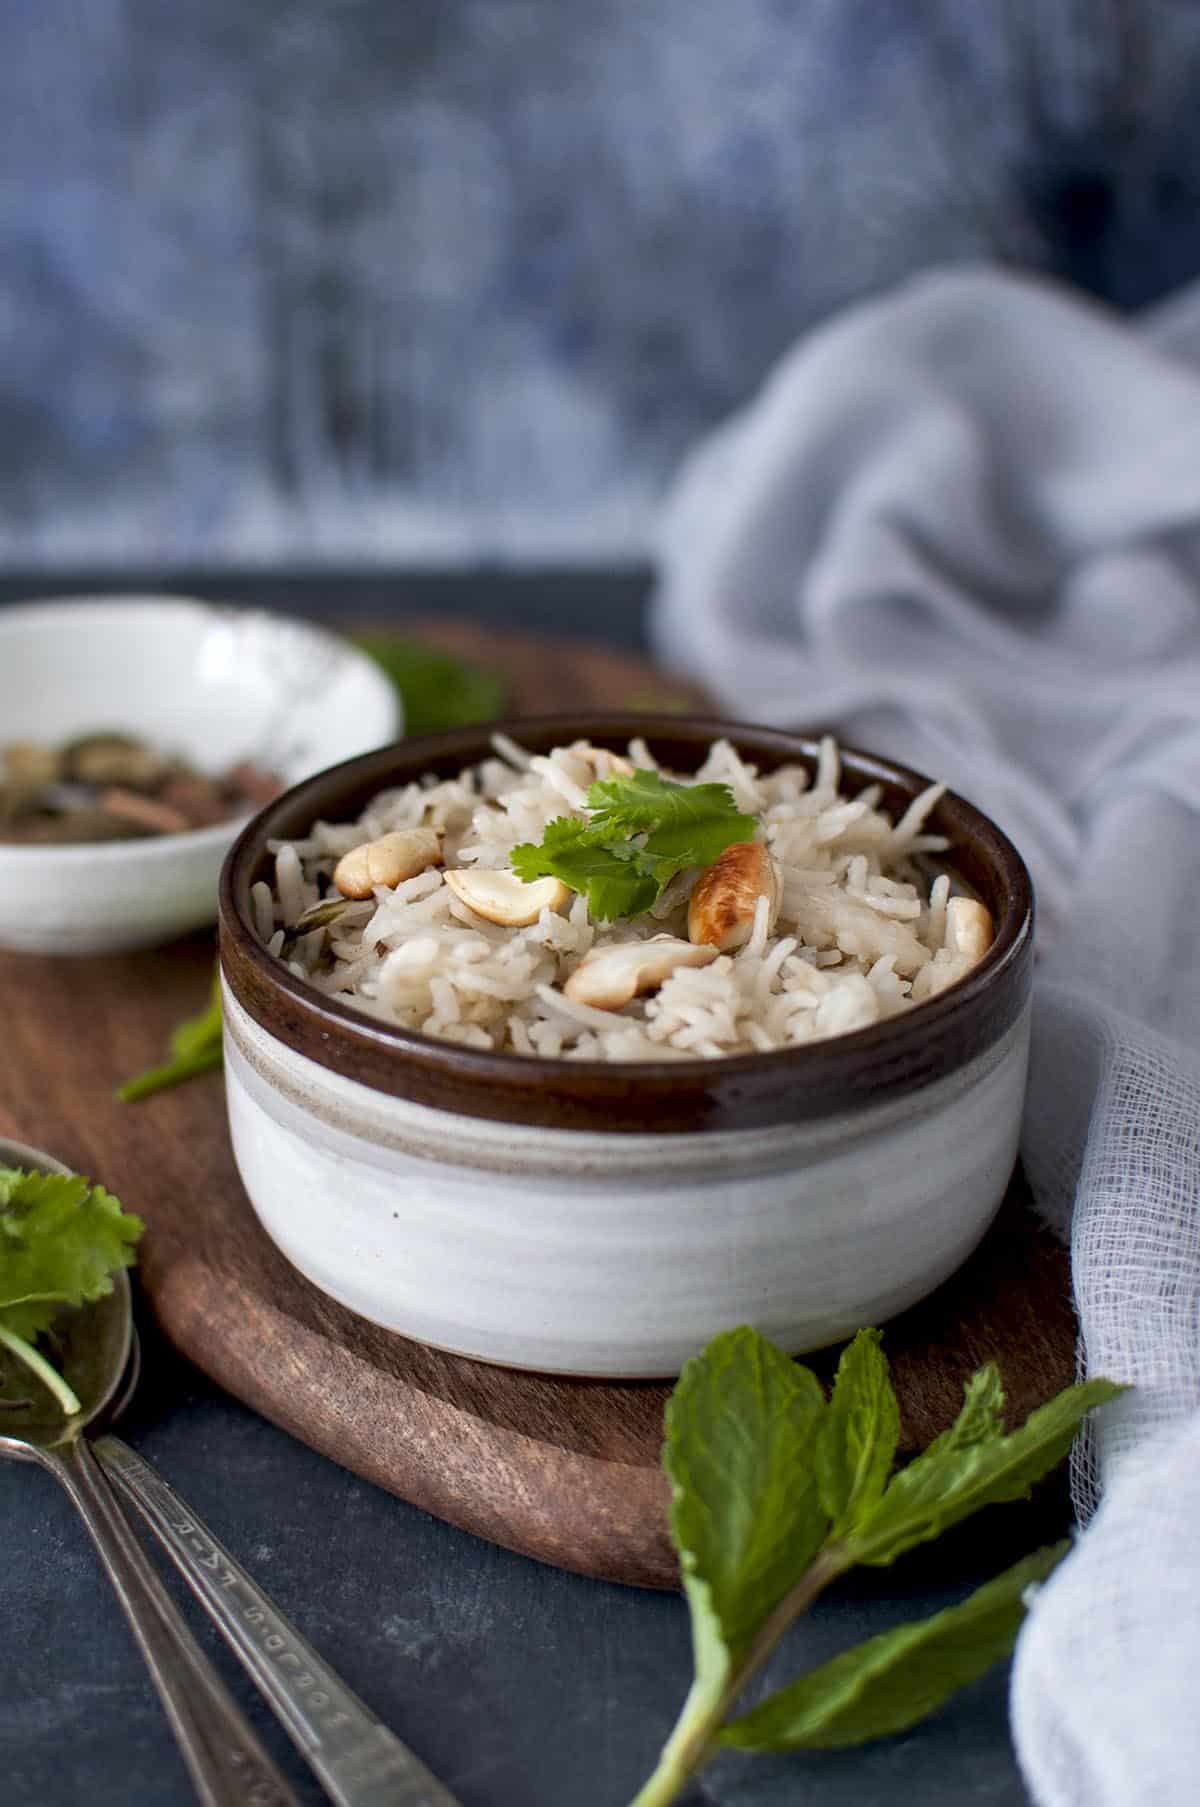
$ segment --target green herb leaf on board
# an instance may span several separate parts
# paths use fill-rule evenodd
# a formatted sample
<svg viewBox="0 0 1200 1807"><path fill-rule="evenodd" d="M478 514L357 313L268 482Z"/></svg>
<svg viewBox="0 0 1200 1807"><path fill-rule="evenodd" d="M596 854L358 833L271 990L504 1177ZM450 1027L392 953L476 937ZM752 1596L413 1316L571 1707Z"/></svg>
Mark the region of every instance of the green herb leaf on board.
<svg viewBox="0 0 1200 1807"><path fill-rule="evenodd" d="M507 697L505 683L492 672L405 638L380 631L356 635L356 643L383 669L400 695L404 709L404 733L410 737L498 719L505 712Z"/></svg>
<svg viewBox="0 0 1200 1807"><path fill-rule="evenodd" d="M711 1751L714 1734L740 1689L756 1637L808 1568L829 1526L820 1501L811 1451L827 1407L817 1378L751 1329L741 1329L719 1336L684 1368L666 1408L663 1463L673 1489L671 1528L691 1617L695 1680L656 1771L636 1799L635 1807L652 1807L673 1800Z"/></svg>
<svg viewBox="0 0 1200 1807"><path fill-rule="evenodd" d="M762 1623L806 1569L827 1534L828 1521L818 1493L813 1447L827 1409L817 1378L755 1332L743 1328L718 1337L684 1369L666 1409L664 1466L673 1486L672 1535L681 1560L684 1585L733 1663L745 1653Z"/></svg>
<svg viewBox="0 0 1200 1807"><path fill-rule="evenodd" d="M210 1003L203 1012L178 1024L172 1032L168 1043L170 1056L166 1062L151 1068L125 1082L116 1090L116 1098L125 1103L138 1101L197 1076L220 1068L223 1056L223 1031L219 974L214 977Z"/></svg>
<svg viewBox="0 0 1200 1807"><path fill-rule="evenodd" d="M1005 1395L999 1370L995 1363L989 1362L975 1372L965 1384L963 1405L953 1424L930 1444L921 1459L926 1460L941 1458L979 1444L998 1440L1005 1435L1004 1411Z"/></svg>

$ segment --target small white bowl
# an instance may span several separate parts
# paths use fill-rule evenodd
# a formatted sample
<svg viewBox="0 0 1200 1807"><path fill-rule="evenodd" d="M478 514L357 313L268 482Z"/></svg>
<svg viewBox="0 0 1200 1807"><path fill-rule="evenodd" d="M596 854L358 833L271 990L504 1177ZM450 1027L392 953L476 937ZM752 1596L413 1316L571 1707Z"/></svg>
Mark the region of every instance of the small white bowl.
<svg viewBox="0 0 1200 1807"><path fill-rule="evenodd" d="M215 773L247 757L293 784L324 767L399 737L403 719L395 690L371 660L344 640L308 622L264 612L159 596L79 597L0 609L0 733L4 740L28 739L52 744L92 730L124 730L184 756L199 769ZM159 837L97 844L0 847L0 947L32 952L87 954L154 945L213 922L221 861L251 812L212 827Z"/></svg>

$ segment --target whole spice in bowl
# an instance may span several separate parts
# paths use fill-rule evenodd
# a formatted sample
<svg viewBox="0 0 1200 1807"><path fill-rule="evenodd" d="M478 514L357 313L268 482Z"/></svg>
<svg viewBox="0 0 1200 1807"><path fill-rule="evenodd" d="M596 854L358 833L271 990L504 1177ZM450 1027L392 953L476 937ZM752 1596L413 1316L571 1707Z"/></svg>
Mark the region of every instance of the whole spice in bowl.
<svg viewBox="0 0 1200 1807"><path fill-rule="evenodd" d="M79 735L59 745L19 739L0 748L0 841L16 845L47 845L92 843L177 833L212 826L262 806L283 788L282 778L244 759L216 777L200 771L186 760L132 734L109 730Z"/></svg>
<svg viewBox="0 0 1200 1807"><path fill-rule="evenodd" d="M8 605L0 610L0 809L0 947L21 952L85 956L158 945L212 922L220 864L239 827L277 788L337 759L393 738L401 724L400 702L373 661L333 634L297 619L178 598L111 596Z"/></svg>

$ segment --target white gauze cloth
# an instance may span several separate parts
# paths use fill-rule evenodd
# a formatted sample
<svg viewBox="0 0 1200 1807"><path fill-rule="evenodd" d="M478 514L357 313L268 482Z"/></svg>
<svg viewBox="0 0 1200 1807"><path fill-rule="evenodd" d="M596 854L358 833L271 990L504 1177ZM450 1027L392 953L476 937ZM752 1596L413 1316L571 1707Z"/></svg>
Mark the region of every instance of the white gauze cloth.
<svg viewBox="0 0 1200 1807"><path fill-rule="evenodd" d="M660 654L703 681L730 713L783 725L823 724L950 782L1004 825L1032 867L1041 907L1032 1068L1021 1152L1040 1207L1070 1240L1085 1370L1131 1383L1135 1390L1102 1412L1075 1463L1076 1500L1088 1528L1036 1601L1018 1643L1010 1701L1017 1753L1034 1800L1049 1807L1192 1807L1200 1798L1200 288L1132 324L1034 279L969 271L932 274L816 330L783 361L754 402L691 456L667 505L652 622Z"/></svg>

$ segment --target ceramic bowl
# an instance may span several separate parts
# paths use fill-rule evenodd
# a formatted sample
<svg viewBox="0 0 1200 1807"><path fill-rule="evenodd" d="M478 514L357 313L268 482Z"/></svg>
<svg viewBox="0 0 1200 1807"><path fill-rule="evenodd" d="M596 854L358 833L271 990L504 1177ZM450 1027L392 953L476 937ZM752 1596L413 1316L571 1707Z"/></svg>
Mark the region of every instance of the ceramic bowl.
<svg viewBox="0 0 1200 1807"><path fill-rule="evenodd" d="M415 1339L491 1362L584 1376L669 1377L718 1330L749 1322L793 1352L824 1346L863 1325L881 1323L936 1288L975 1248L1001 1202L1015 1159L1027 1064L1033 921L1032 886L1016 849L980 812L954 794L941 799L931 825L952 838L954 867L987 903L997 924L993 946L969 977L902 1017L811 1047L724 1059L618 1065L486 1053L389 1027L321 994L268 955L253 933L249 888L270 871L269 840L303 835L315 818L352 819L375 791L431 771L449 774L489 753L487 734L471 730L381 750L313 778L267 807L243 833L222 873L220 912L228 1112L237 1163L257 1215L281 1249L316 1285L361 1315ZM584 736L618 748L639 733L668 767L694 770L712 740L724 735L760 767L817 759L814 741L719 721L569 716L508 724L505 730L535 752ZM843 785L852 792L878 781L897 815L928 780L869 754L843 749Z"/></svg>
<svg viewBox="0 0 1200 1807"><path fill-rule="evenodd" d="M395 737L403 726L394 689L372 661L338 637L306 622L262 612L165 597L72 598L0 609L0 720L3 738L57 742L94 729L123 729L182 754L201 770L218 771L247 756L290 782ZM78 954L115 951L162 942L213 921L221 862L250 811L239 818L202 830L130 841L53 847L0 845L0 946L20 950Z"/></svg>

